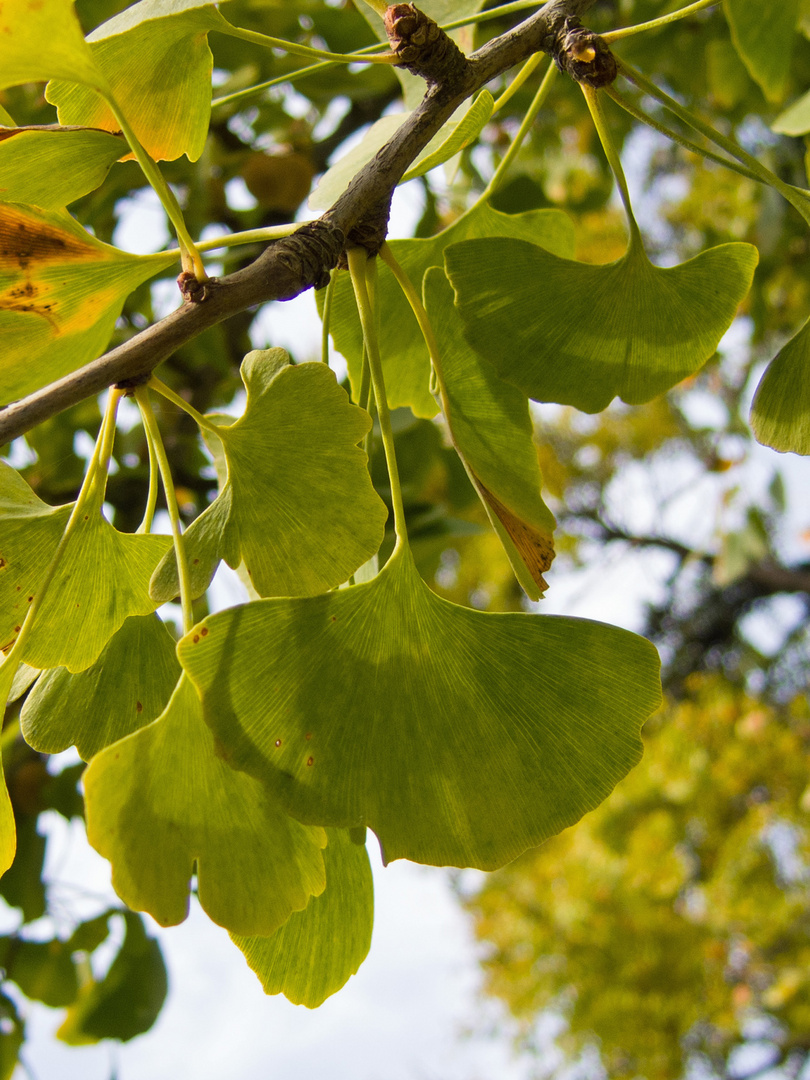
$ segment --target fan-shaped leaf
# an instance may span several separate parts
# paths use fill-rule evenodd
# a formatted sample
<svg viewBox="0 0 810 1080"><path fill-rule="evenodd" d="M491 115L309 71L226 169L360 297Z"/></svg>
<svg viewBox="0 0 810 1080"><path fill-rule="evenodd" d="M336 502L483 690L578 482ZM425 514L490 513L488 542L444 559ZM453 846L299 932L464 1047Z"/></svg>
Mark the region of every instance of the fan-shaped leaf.
<svg viewBox="0 0 810 1080"><path fill-rule="evenodd" d="M487 614L452 605L434 595L420 579L408 548L401 547L373 582L310 599L262 600L214 615L178 644L179 659L202 693L206 720L237 766L261 777L299 820L346 827L366 825L375 830L388 858L493 869L570 824L601 801L641 756L639 727L660 700L655 649L646 641L617 628L581 620L515 614Z"/></svg>
<svg viewBox="0 0 810 1080"><path fill-rule="evenodd" d="M249 352L242 365L242 376L248 393L245 415L230 426L218 428L228 470L228 481L214 503L192 524L185 536L195 596L206 590L220 557L235 569L243 560L259 595L311 595L339 585L380 548L387 511L371 485L365 452L357 445L372 425L368 414L351 404L329 368L317 362L291 366L283 349ZM152 585L152 595L161 600L171 599L178 591L176 565L171 553L159 568Z"/></svg>
<svg viewBox="0 0 810 1080"><path fill-rule="evenodd" d="M0 38L3 44L2 63L0 67L0 88L31 82L38 82L57 77L83 83L103 90L107 84L95 64L76 17L72 0L5 0L0 10Z"/></svg>
<svg viewBox="0 0 810 1080"><path fill-rule="evenodd" d="M752 77L760 86L769 100L778 102L783 96L787 85L801 0L725 0L725 10L731 29L734 45Z"/></svg>
<svg viewBox="0 0 810 1080"><path fill-rule="evenodd" d="M142 918L130 912L122 912L126 925L125 939L105 977L99 981L92 979L81 988L77 1001L70 1009L57 1034L62 1041L72 1046L93 1044L107 1037L127 1041L148 1030L156 1019L164 1003L168 987L167 973L158 941L146 934Z"/></svg>
<svg viewBox="0 0 810 1080"><path fill-rule="evenodd" d="M282 993L293 1003L315 1008L344 986L349 977L357 972L370 947L373 921L373 881L365 846L352 843L346 830L329 830L324 857L327 884L324 892L311 899L303 911L293 913L284 925L269 938L232 936L268 995Z"/></svg>
<svg viewBox="0 0 810 1080"><path fill-rule="evenodd" d="M97 356L106 345L127 295L137 286L176 261L176 256L168 253L164 260L127 254L95 239L64 211L45 211L17 204L0 204L0 404L16 399L64 375Z"/></svg>
<svg viewBox="0 0 810 1080"><path fill-rule="evenodd" d="M23 735L30 746L42 753L59 753L74 744L85 762L105 747L150 723L160 715L170 698L180 673L172 637L159 618L152 614L127 619L107 644L95 664L78 674L72 674L64 668L44 672L23 705L20 718Z"/></svg>
<svg viewBox="0 0 810 1080"><path fill-rule="evenodd" d="M463 341L463 325L453 302L453 292L442 269L430 268L424 276L424 300L437 341L441 360L440 387L443 411L457 449L505 547L519 581L531 599L538 599L546 586L543 575L554 558L553 535L555 519L540 497L541 478L526 394L499 379L490 365L480 359Z"/></svg>
<svg viewBox="0 0 810 1080"><path fill-rule="evenodd" d="M45 209L56 209L64 207L102 184L112 164L129 151L123 137L93 129L74 130L53 126L49 128L15 128L0 132L0 195L6 202L24 202Z"/></svg>
<svg viewBox="0 0 810 1080"><path fill-rule="evenodd" d="M192 162L202 154L209 125L213 61L207 38L208 31L229 26L210 0L142 0L96 28L88 37L94 63L110 82L115 99L144 147L155 160L173 160L185 153ZM46 90L46 98L57 106L60 123L85 125L114 132L121 129L108 105L99 97L72 83L53 81Z"/></svg>
<svg viewBox="0 0 810 1080"><path fill-rule="evenodd" d="M199 903L214 921L237 933L269 935L324 888L325 878L321 850L327 840L322 830L306 827L289 818L260 783L228 766L202 720L200 702L189 680L182 676L168 705L159 720L103 750L91 761L84 778L88 836L92 845L113 864L113 886L129 908L148 911L162 926L178 924L187 916L190 881L196 859Z"/></svg>
<svg viewBox="0 0 810 1080"><path fill-rule="evenodd" d="M626 256L614 263L598 267L561 258L523 240L499 238L470 240L450 246L445 253L446 267L471 346L494 365L497 373L536 400L569 404L587 412L601 411L617 395L629 404L645 403L699 369L713 353L749 289L759 254L752 245L735 243L712 248L685 263L669 268L655 268L646 256L639 237L634 233Z"/></svg>
<svg viewBox="0 0 810 1080"><path fill-rule="evenodd" d="M783 347L764 373L756 392L751 411L751 424L758 441L779 451L810 455L810 319L791 340Z"/></svg>
<svg viewBox="0 0 810 1080"><path fill-rule="evenodd" d="M573 255L574 237L572 222L558 210L537 210L515 215L502 214L485 203L472 208L447 229L431 239L389 241L391 251L419 291L426 270L432 266L443 266L443 253L447 245L474 237L509 236L529 240L561 256ZM402 291L387 266L381 264L377 291L380 314L380 337L388 400L391 407L408 406L420 417L432 417L438 410L430 391L430 361L419 326ZM335 283L330 328L336 346L347 359L353 395L357 401L361 381L363 348L362 331L348 275L339 275Z"/></svg>

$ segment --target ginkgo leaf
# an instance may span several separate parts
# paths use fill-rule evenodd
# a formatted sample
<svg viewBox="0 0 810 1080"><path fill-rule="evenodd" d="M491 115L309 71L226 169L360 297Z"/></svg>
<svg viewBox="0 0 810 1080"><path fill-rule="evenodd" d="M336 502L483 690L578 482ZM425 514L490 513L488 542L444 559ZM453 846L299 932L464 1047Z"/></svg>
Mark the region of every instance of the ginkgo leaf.
<svg viewBox="0 0 810 1080"><path fill-rule="evenodd" d="M188 679L182 676L161 718L97 754L84 775L88 840L112 864L114 889L131 909L147 911L164 927L184 920L188 911L190 880L196 863L199 902L213 920L238 934L268 936L326 886L322 850L327 840L323 830L302 825L290 818L263 785L228 765L203 722L198 696Z"/></svg>
<svg viewBox="0 0 810 1080"><path fill-rule="evenodd" d="M5 0L0 9L0 39L2 43L2 63L0 67L0 89L30 82L38 82L53 78L63 78L102 90L106 88L105 80L95 64L74 11L73 0Z"/></svg>
<svg viewBox="0 0 810 1080"><path fill-rule="evenodd" d="M293 1003L315 1008L340 989L359 968L370 949L373 923L373 880L365 846L353 843L345 830L327 829L328 844L323 853L326 872L326 887L323 893L311 899L303 911L293 913L284 925L270 937L232 937L267 994L283 994Z"/></svg>
<svg viewBox="0 0 810 1080"><path fill-rule="evenodd" d="M136 287L176 261L176 255L171 253L162 258L129 255L95 239L64 211L43 211L18 204L0 204L0 404L7 403L51 382L97 357L107 344L126 297Z"/></svg>
<svg viewBox="0 0 810 1080"><path fill-rule="evenodd" d="M492 614L454 606L431 592L419 577L408 547L402 544L373 582L313 598L261 600L213 615L177 645L180 661L202 694L205 719L235 765L262 779L298 820L342 827L369 826L378 835L387 859L408 858L418 862L494 869L569 825L600 803L641 756L639 728L660 700L657 654L650 642L614 627L581 620L516 613Z"/></svg>
<svg viewBox="0 0 810 1080"><path fill-rule="evenodd" d="M80 756L87 762L103 748L152 722L161 714L171 696L180 674L173 639L159 617L151 615L128 618L107 644L96 663L76 675L62 668L44 672L24 703L20 717L21 729L28 744L38 752L55 754L75 745Z"/></svg>
<svg viewBox="0 0 810 1080"><path fill-rule="evenodd" d="M32 204L43 209L56 209L64 207L102 184L112 164L129 152L123 137L95 129L67 129L55 125L47 128L29 128L21 127L0 131L0 198L6 201Z"/></svg>
<svg viewBox="0 0 810 1080"><path fill-rule="evenodd" d="M543 576L554 557L553 534L555 519L541 498L541 478L527 398L519 389L498 379L491 365L480 359L463 340L463 325L453 302L454 294L442 269L430 268L424 276L424 302L437 340L441 364L439 383L443 411L455 445L505 547L518 579L531 599L538 600L546 586Z"/></svg>
<svg viewBox="0 0 810 1080"><path fill-rule="evenodd" d="M93 1044L105 1038L127 1041L148 1030L157 1018L164 1002L168 988L167 972L158 941L147 934L141 917L129 911L121 911L126 927L124 941L103 979L89 978L81 987L77 998L57 1032L58 1039L72 1046Z"/></svg>
<svg viewBox="0 0 810 1080"><path fill-rule="evenodd" d="M475 206L437 236L427 239L388 241L392 253L419 292L426 269L432 266L443 267L443 253L447 245L475 237L508 236L529 240L561 256L571 256L574 249L574 231L570 218L559 210L537 210L514 215L503 214L484 203ZM430 361L421 331L407 301L389 268L381 262L377 289L380 317L380 345L385 374L387 398L391 407L409 406L417 416L429 418L437 413L437 405L430 391ZM330 324L330 331L337 348L347 360L353 395L357 401L362 377L363 335L348 275L339 274L335 282Z"/></svg>
<svg viewBox="0 0 810 1080"><path fill-rule="evenodd" d="M810 455L810 319L795 336L783 347L767 368L756 391L751 410L751 424L758 441L779 451Z"/></svg>
<svg viewBox="0 0 810 1080"><path fill-rule="evenodd" d="M93 60L109 81L116 101L145 150L156 160L173 160L184 154L196 162L204 147L209 125L213 60L207 39L208 31L230 27L210 0L142 0L101 25L88 36ZM57 106L60 123L85 125L114 132L121 129L107 103L83 87L56 80L46 90L47 100Z"/></svg>
<svg viewBox="0 0 810 1080"><path fill-rule="evenodd" d="M70 515L71 506L52 507L41 501L19 474L4 462L0 461L0 518L3 522L0 537L0 648L7 649L13 642L20 630L28 608L55 552Z"/></svg>
<svg viewBox="0 0 810 1080"><path fill-rule="evenodd" d="M492 115L494 100L488 90L484 89L476 98L461 118L456 122L448 122L419 156L402 178L402 184L425 174L431 170L448 161L455 155L475 141Z"/></svg>
<svg viewBox="0 0 810 1080"><path fill-rule="evenodd" d="M759 253L751 244L731 243L710 249L682 264L666 268L655 267L647 257L637 232L633 229L627 255L608 265L590 265L562 258L524 240L498 238L469 240L446 248L445 261L469 344L496 368L497 373L536 400L571 405L590 413L602 411L616 395L629 404L645 403L699 369L711 357L750 287Z"/></svg>
<svg viewBox="0 0 810 1080"><path fill-rule="evenodd" d="M219 496L190 527L185 538L195 596L206 589L221 557L235 570L243 560L259 595L313 595L339 585L377 551L383 539L387 510L371 484L365 452L357 445L372 425L368 414L351 403L328 366L316 362L291 366L283 349L250 352L240 368L248 394L245 415L229 426L218 426L229 477ZM168 555L156 574L151 593L159 600L171 599L178 591L176 567L173 555Z"/></svg>
<svg viewBox="0 0 810 1080"><path fill-rule="evenodd" d="M779 102L786 91L801 0L725 0L725 9L735 47L753 79L758 83L770 101Z"/></svg>

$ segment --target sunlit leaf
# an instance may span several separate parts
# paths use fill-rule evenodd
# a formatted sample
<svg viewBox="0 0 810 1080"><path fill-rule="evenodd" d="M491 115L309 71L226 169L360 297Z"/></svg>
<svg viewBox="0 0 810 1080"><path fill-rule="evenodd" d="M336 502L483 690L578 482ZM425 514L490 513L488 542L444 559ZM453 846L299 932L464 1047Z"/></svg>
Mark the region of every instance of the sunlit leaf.
<svg viewBox="0 0 810 1080"><path fill-rule="evenodd" d="M88 37L93 60L109 81L116 101L142 144L155 160L173 160L185 154L195 162L202 152L207 135L210 113L213 60L207 39L208 31L229 26L210 0L142 0L96 28ZM49 83L46 98L57 106L60 123L85 125L114 132L121 129L106 101L78 86L62 81Z"/></svg>
<svg viewBox="0 0 810 1080"><path fill-rule="evenodd" d="M160 719L97 754L84 775L88 839L112 863L114 888L130 909L147 911L163 926L181 923L188 913L190 883L196 860L199 903L214 921L237 933L270 935L295 911L305 907L310 896L323 891L325 879L321 849L327 842L323 830L306 827L289 818L261 784L227 764L202 720L200 702L191 683L183 676Z"/></svg>
<svg viewBox="0 0 810 1080"><path fill-rule="evenodd" d="M73 1046L92 1044L106 1038L128 1041L152 1027L164 1003L168 988L167 972L158 942L146 933L142 919L131 912L120 912L126 923L125 938L106 975L99 981L91 980L82 987L76 1002L70 1009L57 1034L62 1041Z"/></svg>
<svg viewBox="0 0 810 1080"><path fill-rule="evenodd" d="M291 366L283 349L250 352L241 366L247 393L247 408L242 418L218 431L227 464L228 480L217 499L190 527L185 538L195 596L206 590L220 557L235 569L243 562L259 595L312 595L339 585L380 548L387 512L370 481L365 452L357 445L370 428L370 416L352 404L328 367L317 362ZM153 597L169 600L178 592L176 565L171 553L159 568L152 586Z"/></svg>
<svg viewBox="0 0 810 1080"><path fill-rule="evenodd" d="M460 119L450 127L450 123L444 127L419 156L404 176L402 182L421 176L449 160L456 154L475 141L492 115L494 100L488 90L483 90ZM434 149L433 143L440 140Z"/></svg>
<svg viewBox="0 0 810 1080"><path fill-rule="evenodd" d="M505 547L521 584L532 599L538 599L546 586L543 576L554 556L553 535L555 520L540 496L541 478L527 397L519 389L499 379L490 365L480 359L463 340L463 325L453 302L453 291L442 269L430 268L424 278L425 305L435 333L441 359L440 387L443 411L457 449Z"/></svg>
<svg viewBox="0 0 810 1080"><path fill-rule="evenodd" d="M779 451L810 455L810 320L800 330L780 351L766 370L756 391L751 412L751 424L758 441Z"/></svg>
<svg viewBox="0 0 810 1080"><path fill-rule="evenodd" d="M156 615L128 618L110 640L95 663L77 675L62 668L44 672L23 705L20 717L22 732L28 744L41 753L55 754L75 745L81 757L87 761L105 747L154 721L166 706L180 673L172 637Z"/></svg>
<svg viewBox="0 0 810 1080"><path fill-rule="evenodd" d="M373 920L373 882L366 847L351 842L347 831L330 829L324 855L327 888L320 895L311 899L303 911L293 913L284 925L270 937L232 937L269 995L281 993L293 1003L315 1008L340 989L359 968L370 948Z"/></svg>
<svg viewBox="0 0 810 1080"><path fill-rule="evenodd" d="M614 627L579 620L518 614L488 614L452 605L433 594L418 576L408 547L401 547L373 582L309 599L262 600L213 615L178 645L179 659L202 693L206 720L236 765L262 778L299 820L346 827L366 825L376 831L388 860L406 857L424 863L493 869L570 824L602 800L640 757L639 727L660 700L657 656L649 642Z"/></svg>
<svg viewBox="0 0 810 1080"><path fill-rule="evenodd" d="M67 79L104 90L105 83L86 44L71 0L5 0L0 10L0 39L2 43L2 62L0 66L0 88L55 78Z"/></svg>
<svg viewBox="0 0 810 1080"><path fill-rule="evenodd" d="M629 404L645 403L699 369L714 352L750 287L759 254L752 245L737 243L715 247L682 264L664 269L652 266L635 232L626 255L615 263L597 266L561 258L523 240L499 238L469 240L446 249L445 262L470 345L495 366L497 373L536 400L569 404L589 413L603 410L616 395Z"/></svg>
<svg viewBox="0 0 810 1080"><path fill-rule="evenodd" d="M4 201L32 204L44 209L56 209L64 207L102 184L112 164L129 151L122 137L94 129L69 130L54 126L46 129L16 128L0 132L0 196Z"/></svg>
<svg viewBox="0 0 810 1080"><path fill-rule="evenodd" d="M17 204L0 204L0 404L16 399L72 371L99 355L107 344L126 297L137 286L176 261L169 253L164 259L129 255L95 239L64 211L45 211Z"/></svg>
<svg viewBox="0 0 810 1080"><path fill-rule="evenodd" d="M432 266L443 266L443 253L448 244L476 237L497 236L518 237L540 245L560 256L572 256L574 247L573 226L568 216L557 210L537 210L515 215L502 214L485 203L474 207L443 232L429 239L395 240L389 242L392 253L419 292L425 271ZM430 360L420 329L403 293L387 266L382 263L379 268L378 294L380 313L380 337L388 400L391 407L408 406L420 417L432 417L438 410L430 391ZM363 338L349 276L340 274L335 283L330 329L337 348L347 358L353 395L357 401L361 381Z"/></svg>
<svg viewBox="0 0 810 1080"><path fill-rule="evenodd" d="M0 766L0 876L6 872L13 863L16 850L16 828L13 810L3 768ZM5 712L5 706L13 681L15 665L0 661L0 704Z"/></svg>
<svg viewBox="0 0 810 1080"><path fill-rule="evenodd" d="M798 0L725 0L725 10L731 29L733 42L753 79L758 83L770 101L780 101L785 91L789 74L800 4Z"/></svg>

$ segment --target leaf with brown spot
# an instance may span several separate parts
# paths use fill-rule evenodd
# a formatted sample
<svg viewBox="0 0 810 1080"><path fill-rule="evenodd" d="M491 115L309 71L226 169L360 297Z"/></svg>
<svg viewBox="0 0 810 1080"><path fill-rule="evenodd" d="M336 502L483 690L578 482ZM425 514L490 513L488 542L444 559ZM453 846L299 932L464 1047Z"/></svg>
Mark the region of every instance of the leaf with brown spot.
<svg viewBox="0 0 810 1080"><path fill-rule="evenodd" d="M64 211L45 211L21 204L0 203L0 404L9 402L58 379L98 356L105 349L126 296L144 281L176 262L175 253L158 256L133 256L95 239Z"/></svg>

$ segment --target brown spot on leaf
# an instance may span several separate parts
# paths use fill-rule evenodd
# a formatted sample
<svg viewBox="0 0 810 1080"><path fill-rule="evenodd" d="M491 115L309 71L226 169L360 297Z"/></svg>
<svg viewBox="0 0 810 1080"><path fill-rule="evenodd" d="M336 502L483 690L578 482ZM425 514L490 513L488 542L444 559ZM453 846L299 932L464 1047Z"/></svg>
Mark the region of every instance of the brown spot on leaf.
<svg viewBox="0 0 810 1080"><path fill-rule="evenodd" d="M280 739L276 739L274 744L276 748L280 747L282 744L282 740Z"/></svg>
<svg viewBox="0 0 810 1080"><path fill-rule="evenodd" d="M312 736L312 734L311 733L307 733L305 736L305 738L307 741L311 740Z"/></svg>
<svg viewBox="0 0 810 1080"><path fill-rule="evenodd" d="M475 481L482 498L497 516L513 543L521 559L526 566L532 578L543 593L548 587L543 575L550 567L555 555L552 534L541 531L516 515L479 481L476 476Z"/></svg>
<svg viewBox="0 0 810 1080"><path fill-rule="evenodd" d="M308 765L306 766L312 766L314 763L314 759L311 755L307 760L306 764Z"/></svg>
<svg viewBox="0 0 810 1080"><path fill-rule="evenodd" d="M27 270L31 263L40 264L47 261L85 261L102 257L100 253L77 237L17 207L5 205L0 212L0 266L6 269Z"/></svg>
<svg viewBox="0 0 810 1080"><path fill-rule="evenodd" d="M198 643L200 639L199 635L194 634L193 641L194 644Z"/></svg>
<svg viewBox="0 0 810 1080"><path fill-rule="evenodd" d="M208 635L209 631L207 627L203 627L200 632L200 636L204 637Z"/></svg>
<svg viewBox="0 0 810 1080"><path fill-rule="evenodd" d="M143 706L141 702L137 700L136 705L136 712L140 714L143 710Z"/></svg>

